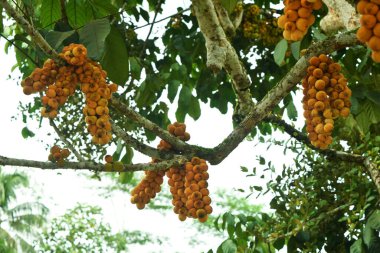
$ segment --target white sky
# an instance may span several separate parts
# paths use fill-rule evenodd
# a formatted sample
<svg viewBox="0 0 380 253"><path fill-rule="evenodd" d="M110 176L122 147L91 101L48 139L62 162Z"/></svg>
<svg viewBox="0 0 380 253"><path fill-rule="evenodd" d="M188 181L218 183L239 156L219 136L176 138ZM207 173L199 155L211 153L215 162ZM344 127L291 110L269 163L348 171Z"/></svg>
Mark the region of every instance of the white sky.
<svg viewBox="0 0 380 253"><path fill-rule="evenodd" d="M131 247L131 252L163 252L167 253L176 252L190 253L206 251L211 248L215 250L222 240L202 235L208 243L187 247L189 239L184 233L192 222L180 222L174 212L164 216L154 211L148 210L138 210L129 201L130 197L127 193L116 192L106 199L100 196L98 191L93 187L105 185L105 181L88 180L74 171L46 171L30 168L25 170L32 178L32 189L23 191L24 195L19 197L21 201L28 201L33 195L42 195L41 201L46 204L51 211L51 218L63 214L67 209L72 208L78 203L84 203L101 206L104 210L105 221L111 224L113 230L140 230L159 235L163 235L170 238L169 243L152 248L141 246ZM3 135L0 147L0 156L47 161L48 152L44 147L53 145L53 138L46 134L53 131L44 119L42 128L38 129L38 122L28 121L28 127L37 135L32 139L22 139L21 130L24 126L19 116L17 121L10 118L18 113L17 108L19 101L32 101L32 96L25 96L20 86L14 80L7 80L15 61L13 53L7 55L3 53L4 40L0 38L0 84L2 88L0 95L0 110L2 118L0 126L0 131ZM209 187L211 194L220 188L225 188L229 193L239 188L247 189L250 185L258 185L262 183L252 181L252 177L246 178L244 173L240 172L240 166L245 166L250 169L258 165L255 155L260 154L275 164L279 173L284 161L289 161L289 157L284 157L281 148L272 146L269 153L266 149L266 145L245 141L238 146L222 163L216 166L210 166ZM226 115L221 115L217 109L210 109L207 105L202 104L202 114L200 119L196 122L187 116L186 120L187 128L191 135L190 143L208 147L212 147L220 143L232 130L231 118L232 114L232 107ZM256 193L249 198L253 204L264 204L268 211L268 195L255 200ZM136 153L133 163L146 162L150 159ZM170 119L174 122L175 104L170 109ZM4 171L11 172L17 168L5 167ZM18 69L13 74L14 78L19 76ZM198 233L193 229L190 234ZM114 147L108 152L113 153ZM181 1L185 7L185 1ZM35 190L34 194L29 190ZM219 215L216 211L213 215Z"/></svg>

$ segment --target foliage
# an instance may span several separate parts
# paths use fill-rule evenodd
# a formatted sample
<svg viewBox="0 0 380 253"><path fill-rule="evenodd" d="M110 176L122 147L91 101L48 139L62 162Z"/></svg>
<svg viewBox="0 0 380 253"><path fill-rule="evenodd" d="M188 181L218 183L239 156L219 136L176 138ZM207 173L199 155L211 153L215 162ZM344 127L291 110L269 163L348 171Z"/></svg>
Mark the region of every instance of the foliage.
<svg viewBox="0 0 380 253"><path fill-rule="evenodd" d="M161 240L143 232L139 231L125 231L114 233L111 230L110 225L103 222L103 217L101 207L83 205L79 205L69 210L63 216L53 219L43 234L42 238L35 247L40 251L47 252L124 252L128 251L128 246L135 244L143 244L152 243L161 244Z"/></svg>

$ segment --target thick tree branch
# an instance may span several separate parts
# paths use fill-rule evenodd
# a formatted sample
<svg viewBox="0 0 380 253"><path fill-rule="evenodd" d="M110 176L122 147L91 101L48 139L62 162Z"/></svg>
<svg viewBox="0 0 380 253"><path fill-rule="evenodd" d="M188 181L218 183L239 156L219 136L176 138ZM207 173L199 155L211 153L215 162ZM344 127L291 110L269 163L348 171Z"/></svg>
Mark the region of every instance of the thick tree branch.
<svg viewBox="0 0 380 253"><path fill-rule="evenodd" d="M229 17L228 13L224 7L222 5L221 0L212 0L214 4L215 9L217 13L219 20L220 23L227 36L232 37L235 35L235 28Z"/></svg>
<svg viewBox="0 0 380 253"><path fill-rule="evenodd" d="M355 8L345 0L322 0L327 6L329 10L328 14L320 20L320 25L322 30L328 33L332 33L343 29L348 30L353 30L359 27L360 24L359 20L359 16L356 12Z"/></svg>
<svg viewBox="0 0 380 253"><path fill-rule="evenodd" d="M31 160L11 158L0 156L0 165L7 166L11 166L28 167L44 169L66 169L83 170L87 170L99 172L105 172L105 166L102 164L96 164L92 162L65 162L61 167L56 163L48 162L44 162ZM161 170L169 168L173 166L180 166L189 161L189 158L182 156L176 156L170 160L162 161L155 163L144 163L127 165L123 165L123 169L118 170L118 172L131 172L138 171L157 170ZM116 170L114 169L106 172L116 172Z"/></svg>
<svg viewBox="0 0 380 253"><path fill-rule="evenodd" d="M217 161L221 161L231 153L244 139L257 124L266 117L279 102L301 81L305 74L309 59L314 55L318 55L324 53L328 54L342 48L355 45L359 43L355 34L348 34L344 33L327 39L310 46L305 55L299 59L297 63L292 68L274 88L269 91L266 95L250 112L245 118L224 141L214 148L214 155Z"/></svg>
<svg viewBox="0 0 380 253"><path fill-rule="evenodd" d="M231 77L234 89L238 99L239 109L239 114L246 115L253 104L252 98L250 91L251 82L242 63L240 61L236 51L228 40L222 26L228 26L229 28L231 22L223 7L221 5L219 0L193 0L194 9L201 30L206 40L207 58L207 66L215 72L219 72L223 67ZM227 23L227 18L230 23L222 25L223 23Z"/></svg>
<svg viewBox="0 0 380 253"><path fill-rule="evenodd" d="M0 5L5 9L9 16L10 16L21 26L22 26L26 33L30 35L32 39L47 55L51 56L56 59L60 60L60 58L57 53L46 41L36 29L21 15L5 0L0 0Z"/></svg>

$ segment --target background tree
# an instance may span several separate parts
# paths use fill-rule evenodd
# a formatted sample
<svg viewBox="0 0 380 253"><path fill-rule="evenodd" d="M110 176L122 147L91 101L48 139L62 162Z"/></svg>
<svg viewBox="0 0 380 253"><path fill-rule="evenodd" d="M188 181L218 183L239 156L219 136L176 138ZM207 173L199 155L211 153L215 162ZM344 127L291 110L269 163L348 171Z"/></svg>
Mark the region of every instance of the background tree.
<svg viewBox="0 0 380 253"><path fill-rule="evenodd" d="M1 219L0 226L0 248L2 252L20 252L20 250L28 252L34 252L32 245L33 240L38 236L38 229L46 222L47 208L39 202L33 202L17 203L16 189L28 186L28 177L24 174L15 172L15 173L10 174L0 171L0 215Z"/></svg>
<svg viewBox="0 0 380 253"><path fill-rule="evenodd" d="M150 243L161 244L161 240L150 235L137 231L127 231L116 233L112 233L109 225L102 222L103 217L102 216L100 207L86 206L78 205L78 206L70 210L61 217L53 219L49 227L44 232L41 241L36 247L43 252L127 252L129 247L133 244L143 244Z"/></svg>
<svg viewBox="0 0 380 253"><path fill-rule="evenodd" d="M272 192L274 196L270 203L275 212L271 215L232 214L228 212L215 222L217 228L227 229L229 238L222 243L218 250L222 252L273 252L286 246L289 252L317 252L323 249L328 252L376 252L379 226L378 202L380 190L379 157L380 88L378 84L379 64L371 60L371 51L361 44L353 31L360 23L352 1L323 1L328 5L314 13L316 20L299 41L287 41L281 37L282 30L275 24L282 8L276 0L245 1L243 5L237 1L193 0L189 9L178 9L177 13L158 20L157 15L164 12L168 5L162 0L134 1L25 1L10 2L3 0L0 3L9 19L9 29L1 27L1 34L16 50L17 66L26 78L49 57L61 65L62 61L57 52L70 43L79 43L86 46L89 58L100 63L107 72L109 80L118 84L119 89L109 102L114 137L111 142L119 147L112 158L121 161L122 166L106 167L102 165L107 146L93 145L88 134L83 133L86 123L82 110L85 102L82 93L76 92L60 110L59 116L50 122L60 140L73 154L72 161L64 164L0 157L0 164L35 167L46 169L89 169L98 173L106 170L121 171L120 179L129 183L133 178L131 172L141 170L147 171L167 169L172 166L181 166L197 155L213 165L219 164L245 139L258 138L259 141L282 146L294 159L292 164L277 168L262 156L258 156L262 170L274 173L269 179L254 169L242 168L249 176L267 179L265 188L252 184L252 193ZM306 75L310 59L321 54L328 54L339 63L352 91L350 117L336 121L333 142L328 149L319 149L310 141L305 133L307 129L298 130L289 122L301 118L299 89L297 85ZM176 108L176 120L182 122L189 116L196 120L201 116L200 101L216 108L223 114L232 107L234 111L232 122L236 128L220 144L212 148L188 144L174 137L165 129L169 123L168 109L173 103ZM36 95L34 103L20 106L25 124L32 119L41 119L39 109L44 101ZM131 164L132 149L161 160L156 163ZM171 146L167 153L146 144L158 136ZM168 21L164 35L150 38L156 23ZM150 29L143 39L136 34L140 19L144 19ZM284 132L292 137L292 141L282 142L270 137L277 132ZM32 136L32 131L26 127L23 132L25 137Z"/></svg>

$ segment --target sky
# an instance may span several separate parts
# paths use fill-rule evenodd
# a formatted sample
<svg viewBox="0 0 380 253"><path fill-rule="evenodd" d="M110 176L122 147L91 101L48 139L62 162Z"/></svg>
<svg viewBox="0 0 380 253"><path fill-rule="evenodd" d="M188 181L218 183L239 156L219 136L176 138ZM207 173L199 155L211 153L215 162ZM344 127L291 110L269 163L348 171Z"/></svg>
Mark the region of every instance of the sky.
<svg viewBox="0 0 380 253"><path fill-rule="evenodd" d="M63 214L78 203L84 203L103 207L105 222L110 223L113 231L130 230L140 230L158 235L164 235L170 238L169 243L161 246L151 247L137 246L131 247L131 252L161 252L170 253L178 252L185 253L206 251L211 248L215 249L221 243L221 239L209 235L205 237L207 243L184 248L189 243L189 236L197 233L195 229L189 230L192 222L180 222L174 212L163 215L153 210L137 210L134 205L130 204L130 195L123 192L115 192L108 198L104 198L97 188L108 184L109 180L89 180L78 172L70 170L53 171L30 168L16 168L7 166L3 169L7 172L18 170L26 171L31 177L31 187L22 191L20 202L33 200L36 195L42 196L40 200L50 209L50 217L56 217ZM21 131L24 126L19 115L16 120L11 118L19 114L17 108L19 101L26 103L33 100L33 96L25 96L18 82L8 78L12 68L15 63L13 51L8 55L3 52L4 39L0 39L0 84L2 88L0 95L0 110L2 118L0 126L0 130L3 134L0 149L0 155L10 157L46 161L48 154L47 145L53 145L54 134L46 119L44 120L41 128L37 127L39 122L28 121L28 128L37 134L34 138L24 139L21 135ZM254 182L252 177L248 178L240 170L240 166L245 166L250 169L259 165L256 157L257 153L269 160L273 159L275 167L282 168L283 162L291 162L290 158L284 156L282 148L274 146L267 152L267 144L260 144L256 141L244 141L220 164L209 167L210 178L209 185L211 195L221 188L239 194L235 189L247 189L252 185L259 185L264 182ZM208 105L201 103L202 113L201 117L195 122L190 118L186 117L187 131L192 135L189 143L209 147L213 147L220 143L232 130L232 107L226 115L221 114L217 109L211 109ZM254 204L260 204L264 206L264 210L269 211L268 202L268 196L256 198L254 193L249 199ZM133 163L148 162L149 158L136 152ZM169 112L171 121L175 121L175 101ZM20 77L17 69L12 73L12 77ZM180 1L184 9L189 1ZM154 30L152 37L159 34L159 30ZM289 138L282 135L275 135L276 138ZM116 147L111 147L108 153L113 153ZM144 31L140 31L141 37L145 38ZM48 133L53 133L50 137Z"/></svg>

